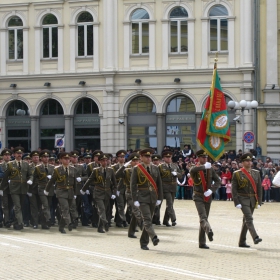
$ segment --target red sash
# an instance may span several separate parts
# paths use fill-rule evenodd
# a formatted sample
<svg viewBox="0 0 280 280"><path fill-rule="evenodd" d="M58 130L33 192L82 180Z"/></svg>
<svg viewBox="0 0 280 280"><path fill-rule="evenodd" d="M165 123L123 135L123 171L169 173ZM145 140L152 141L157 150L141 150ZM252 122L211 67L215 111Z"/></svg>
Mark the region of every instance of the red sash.
<svg viewBox="0 0 280 280"><path fill-rule="evenodd" d="M139 164L137 165L144 176L149 180L155 191L158 196L158 189L156 184L154 180L151 176L143 166L142 164Z"/></svg>
<svg viewBox="0 0 280 280"><path fill-rule="evenodd" d="M257 209L258 201L257 188L254 180L251 175L247 172L245 168L243 168L245 167L241 168L241 170L246 176L249 180L252 186L255 193L256 203L256 207Z"/></svg>
<svg viewBox="0 0 280 280"><path fill-rule="evenodd" d="M206 180L204 174L204 172L203 171L199 171L199 173L201 180L204 192L206 192L208 190ZM207 197L204 196L204 201L207 202L208 202L211 196L211 195ZM199 166L198 164L197 166Z"/></svg>

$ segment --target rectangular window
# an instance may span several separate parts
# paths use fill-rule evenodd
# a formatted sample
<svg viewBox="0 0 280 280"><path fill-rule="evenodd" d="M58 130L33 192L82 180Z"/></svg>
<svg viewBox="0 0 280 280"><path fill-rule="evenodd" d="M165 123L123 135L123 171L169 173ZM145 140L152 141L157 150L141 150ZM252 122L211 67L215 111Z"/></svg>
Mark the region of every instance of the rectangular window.
<svg viewBox="0 0 280 280"><path fill-rule="evenodd" d="M180 52L187 52L188 50L188 22L186 21L181 21L180 24L181 22L180 28L181 26L181 47Z"/></svg>
<svg viewBox="0 0 280 280"><path fill-rule="evenodd" d="M149 23L142 23L142 53L149 53Z"/></svg>
<svg viewBox="0 0 280 280"><path fill-rule="evenodd" d="M15 30L9 30L9 59L15 59Z"/></svg>
<svg viewBox="0 0 280 280"><path fill-rule="evenodd" d="M17 32L17 59L23 59L23 31L22 29L18 29Z"/></svg>
<svg viewBox="0 0 280 280"><path fill-rule="evenodd" d="M221 51L227 51L228 49L228 23L227 19L221 19L220 22L220 47Z"/></svg>
<svg viewBox="0 0 280 280"><path fill-rule="evenodd" d="M57 58L58 56L58 29L57 27L53 27L52 30L52 56L50 57Z"/></svg>
<svg viewBox="0 0 280 280"><path fill-rule="evenodd" d="M173 52L177 53L178 51L178 22L176 21L171 21L170 26L171 41L170 44L171 49L171 53Z"/></svg>
<svg viewBox="0 0 280 280"><path fill-rule="evenodd" d="M218 37L217 20L218 19L211 19L210 22L210 51L217 51L218 49L218 43L217 45Z"/></svg>
<svg viewBox="0 0 280 280"><path fill-rule="evenodd" d="M132 54L139 54L139 23L132 23Z"/></svg>
<svg viewBox="0 0 280 280"><path fill-rule="evenodd" d="M100 136L100 128L75 128L75 136L84 136L82 137L89 136Z"/></svg>
<svg viewBox="0 0 280 280"><path fill-rule="evenodd" d="M87 28L87 55L89 56L93 56L93 25L88 25Z"/></svg>
<svg viewBox="0 0 280 280"><path fill-rule="evenodd" d="M78 56L83 56L85 55L84 50L84 26L78 26Z"/></svg>
<svg viewBox="0 0 280 280"><path fill-rule="evenodd" d="M43 28L43 58L48 58L50 57L49 42L50 44L49 39L49 28Z"/></svg>
<svg viewBox="0 0 280 280"><path fill-rule="evenodd" d="M17 137L26 137L30 136L28 134L28 129L19 129L15 130L8 130L8 137L12 137L10 138Z"/></svg>
<svg viewBox="0 0 280 280"><path fill-rule="evenodd" d="M61 129L41 129L40 134L41 137L53 137L53 142L54 140L55 134L64 134L64 130L63 128Z"/></svg>

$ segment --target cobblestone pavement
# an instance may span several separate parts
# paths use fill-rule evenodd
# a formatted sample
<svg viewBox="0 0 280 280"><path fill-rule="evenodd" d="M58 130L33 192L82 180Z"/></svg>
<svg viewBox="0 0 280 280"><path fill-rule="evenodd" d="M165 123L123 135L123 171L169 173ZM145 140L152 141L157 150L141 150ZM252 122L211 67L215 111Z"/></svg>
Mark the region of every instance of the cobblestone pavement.
<svg viewBox="0 0 280 280"><path fill-rule="evenodd" d="M198 218L193 201L175 201L175 208L178 223L176 227L154 226L160 241L159 245L155 247L150 243L148 252L140 249L139 240L140 232L136 233L137 239L128 238L126 229L112 227L108 233L102 234L98 233L92 228L81 227L64 235L59 233L56 226L49 231L37 230L29 228L19 232L5 229L0 229L0 246L1 256L0 279L123 279L168 279L172 280L185 279L280 279L279 261L280 257L280 248L279 237L280 221L279 217L280 209L280 203L266 203L254 213L254 221L257 232L264 241L255 246L249 234L247 241L251 248L239 248L237 243L241 226L242 215L240 210L234 208L233 202L213 201L209 220L214 232L214 242L207 242L211 250L203 250L198 248ZM164 211L165 205L160 208Z"/></svg>

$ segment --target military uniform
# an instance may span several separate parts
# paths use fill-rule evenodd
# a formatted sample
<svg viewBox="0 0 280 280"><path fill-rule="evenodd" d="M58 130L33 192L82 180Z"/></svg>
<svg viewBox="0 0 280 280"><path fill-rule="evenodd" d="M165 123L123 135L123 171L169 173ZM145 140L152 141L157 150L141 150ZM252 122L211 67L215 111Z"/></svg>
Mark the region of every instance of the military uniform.
<svg viewBox="0 0 280 280"><path fill-rule="evenodd" d="M161 175L163 191L164 199L166 199L166 209L163 221L163 225L170 226L169 221L169 219L171 219L172 225L175 226L176 224L176 216L173 205L174 204L174 200L177 188L177 177L180 179L182 176L181 172L179 168L176 164L172 163L168 164L169 163L163 163L159 165L160 176ZM162 154L163 157L172 157L173 153L169 151L164 151Z"/></svg>
<svg viewBox="0 0 280 280"><path fill-rule="evenodd" d="M112 197L112 193L115 193L116 187L116 180L114 172L112 168L108 167L103 168L102 166L100 167L94 168L90 176L83 187L81 191L82 194L85 194L85 191L92 185L94 186L93 195L98 211L99 217L98 232L103 233L103 228L104 226L107 232L109 229L109 218L106 214L106 210L109 204L110 198ZM109 159L105 154L99 155L99 160Z"/></svg>
<svg viewBox="0 0 280 280"><path fill-rule="evenodd" d="M28 189L28 185L27 182L32 184L33 179L32 170L28 163L21 160L20 161L14 160L7 164L7 168L4 174L4 176L0 186L0 190L4 191L8 187L9 187L14 207L16 222L13 228L18 230L23 229L23 223L22 210ZM24 148L20 147L16 147L14 150L15 153L22 154ZM10 183L7 182L10 180Z"/></svg>
<svg viewBox="0 0 280 280"><path fill-rule="evenodd" d="M262 193L261 180L259 171L253 169L247 170L248 173L251 178L255 184L256 188L256 193L249 177L245 174L246 170L242 169L233 172L232 185L232 194L234 203L237 208L240 208L243 213L243 220L242 227L239 240L239 247L251 247L246 244L246 236L248 229L253 239L255 244L257 244L262 241L259 237L255 229L253 222L253 215L254 209L261 205L262 199ZM241 161L252 161L252 154L247 153L241 156Z"/></svg>
<svg viewBox="0 0 280 280"><path fill-rule="evenodd" d="M59 230L61 233L65 233L64 226L67 225L70 232L72 230L72 226L70 216L70 207L72 204L76 190L76 184L77 172L74 167L69 165L67 166L60 165L60 166L54 168L54 171L51 178L47 184L45 189L47 196L50 190L55 183L56 185L56 196L58 200L60 208L61 213L61 217L59 225ZM64 152L59 155L60 159L64 157L69 159L69 153Z"/></svg>
<svg viewBox="0 0 280 280"><path fill-rule="evenodd" d="M152 223L152 219L154 211L156 204L161 202L163 198L162 185L161 179L158 167L152 164L147 165L143 163L141 163L133 168L131 178L130 187L133 201L136 207L135 203L138 202L139 206L142 216L144 226L140 240L140 245L142 249L146 250L150 249L147 246L149 242L149 237L151 238L154 245L158 244L159 240L154 230ZM141 165L152 178L156 185L156 190L149 179L143 174L140 165ZM139 152L141 156L150 156L154 151L150 149L146 149Z"/></svg>
<svg viewBox="0 0 280 280"><path fill-rule="evenodd" d="M206 169L204 165L199 165L199 164L191 168L190 171L191 176L194 182L193 199L195 203L199 217L200 222L199 235L199 247L205 249L210 248L206 244L205 232L207 234L210 241L214 240L213 239L213 232L209 223L208 218L212 200L212 196L210 193L209 197L205 197L204 193L206 191L203 186L203 180L202 176L204 176L206 183L208 189L215 193L216 189L220 186L220 180L218 176L212 167L210 169ZM198 157L202 156L203 157L207 157L207 154L202 150L200 150L196 153ZM207 181L207 171L210 172L209 181ZM215 183L211 185L212 181ZM212 164L208 163L210 166Z"/></svg>

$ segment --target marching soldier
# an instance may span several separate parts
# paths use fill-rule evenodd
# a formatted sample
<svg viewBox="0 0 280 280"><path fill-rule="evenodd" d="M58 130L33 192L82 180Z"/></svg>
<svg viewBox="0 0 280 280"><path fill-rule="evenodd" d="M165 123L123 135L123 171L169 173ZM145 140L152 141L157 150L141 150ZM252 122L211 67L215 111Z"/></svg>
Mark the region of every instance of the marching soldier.
<svg viewBox="0 0 280 280"><path fill-rule="evenodd" d="M98 159L101 165L100 167L94 168L90 176L83 187L80 192L84 195L89 186L92 185L94 186L93 195L95 202L97 206L99 216L98 233L104 233L103 226L105 229L105 231L109 231L109 218L111 217L106 216L106 210L109 204L110 198L115 199L115 195L116 183L115 175L113 169L109 167L107 167L107 163L108 157L106 154L101 154Z"/></svg>
<svg viewBox="0 0 280 280"><path fill-rule="evenodd" d="M81 206L82 202L80 190L82 189L83 184L87 179L87 173L82 164L78 164L78 160L79 154L77 151L73 151L70 153L70 157L72 166L76 168L77 172L77 176L76 181L77 179L76 188L76 198L73 202L70 208L70 212L73 220L73 228L76 228L78 224L78 217L81 216L81 212L82 210Z"/></svg>
<svg viewBox="0 0 280 280"><path fill-rule="evenodd" d="M119 178L118 180L117 178L118 190L118 194L117 196L115 205L116 205L116 215L115 219L117 228L118 227L126 227L128 226L126 221L125 210L124 212L126 202L125 193L125 187L121 180L121 183ZM115 173L125 164L125 159L126 151L124 150L118 150L116 154L118 161L118 163L112 166L113 169Z"/></svg>
<svg viewBox="0 0 280 280"><path fill-rule="evenodd" d="M68 152L63 152L58 155L62 164L55 168L51 178L47 184L44 192L47 197L51 189L54 184L56 184L56 196L58 200L61 214L61 218L59 222L59 231L64 234L66 233L64 229L65 226L68 226L68 230L72 232L72 226L70 216L70 208L74 198L75 200L76 184L77 172L75 168L69 164L70 162L70 156Z"/></svg>
<svg viewBox="0 0 280 280"><path fill-rule="evenodd" d="M172 163L172 158L173 152L172 152L168 150L162 153L164 163L163 163L159 165L159 169L162 181L164 199L166 199L166 209L163 221L163 225L165 225L168 227L172 226L168 223L170 218L173 226L177 225L176 224L176 217L173 205L177 187L177 178L181 179L182 175L181 172L176 164Z"/></svg>
<svg viewBox="0 0 280 280"><path fill-rule="evenodd" d="M134 206L134 204L132 198L130 187L131 176L133 167L137 165L139 162L139 158L140 158L138 153L132 153L129 157L129 162L128 162L121 167L116 173L116 178L121 180L125 186L126 188L126 192L125 194L127 203L131 209L132 214L130 224L128 230L128 237L131 238L136 238L135 234L135 230L137 225L137 223L141 230L143 229L143 222L141 214L139 207ZM117 190L117 196L119 191L120 190Z"/></svg>
<svg viewBox="0 0 280 280"><path fill-rule="evenodd" d="M141 249L145 250L149 250L148 245L150 236L154 246L158 245L159 240L154 230L152 223L152 219L155 207L155 206L160 204L163 198L162 185L161 179L158 167L152 164L151 163L151 156L154 150L150 149L145 149L140 151L140 154L142 163L135 166L132 171L130 186L133 202L134 200L134 206L139 207L141 212L144 226L140 240Z"/></svg>
<svg viewBox="0 0 280 280"><path fill-rule="evenodd" d="M42 205L42 211L43 215L41 215L41 225L42 229L48 229L51 225L51 220L50 209L52 201L52 199L54 195L54 186L52 185L49 190L48 195L45 195L44 191L49 180L50 180L54 170L54 165L49 164L49 158L50 154L48 150L42 150L39 155L41 160L41 164L40 164L35 167L33 175L34 179L34 184L38 190L38 194Z"/></svg>
<svg viewBox="0 0 280 280"><path fill-rule="evenodd" d="M190 173L192 178L194 182L194 186L193 199L195 203L199 217L200 221L199 238L199 248L204 249L210 249L206 244L205 232L207 234L209 241L213 241L213 236L214 234L208 221L208 218L212 200L212 194L220 185L220 180L218 176L212 167L210 162L207 162L208 155L203 150L199 150L196 154L199 160L198 164L190 169ZM210 184L214 181L213 185Z"/></svg>
<svg viewBox="0 0 280 280"><path fill-rule="evenodd" d="M10 194L9 185L7 185L3 191L2 204L2 208L4 216L4 224L6 228L8 228L12 225L11 224L12 217L10 217L10 213L13 206L12 199ZM3 161L0 166L0 167L2 171L1 180L0 182L2 182L2 179L9 163L11 159L12 151L8 149L4 149L1 153L2 158L3 156Z"/></svg>
<svg viewBox="0 0 280 280"><path fill-rule="evenodd" d="M258 170L251 169L251 163L253 155L250 153L246 153L239 158L241 159L243 166L240 170L238 170L233 173L232 184L232 194L234 203L236 208L241 210L243 214L243 222L239 240L239 247L243 247L247 248L251 246L246 244L246 236L248 229L253 239L255 245L263 240L259 237L254 227L253 220L253 213L255 208L259 209L262 201L262 191L260 174Z"/></svg>
<svg viewBox="0 0 280 280"><path fill-rule="evenodd" d="M33 177L32 170L28 163L22 160L22 155L24 151L23 147L15 147L14 150L15 160L11 161L7 164L7 168L4 174L4 176L0 186L0 195L4 196L2 191L9 187L11 195L12 200L14 205L14 209L16 221L14 224L14 229L19 230L23 229L23 221L22 210L28 189L28 185L33 185ZM7 182L10 181L10 183Z"/></svg>
<svg viewBox="0 0 280 280"><path fill-rule="evenodd" d="M41 201L38 194L38 189L37 185L34 184L35 182L31 185L29 186L29 190L27 194L29 196L30 206L31 215L33 222L33 228L36 229L38 228L38 221L39 213L39 209L41 209ZM33 173L35 169L35 168L39 163L39 151L35 150L37 151L33 151L30 153L31 161L30 166L32 170Z"/></svg>

